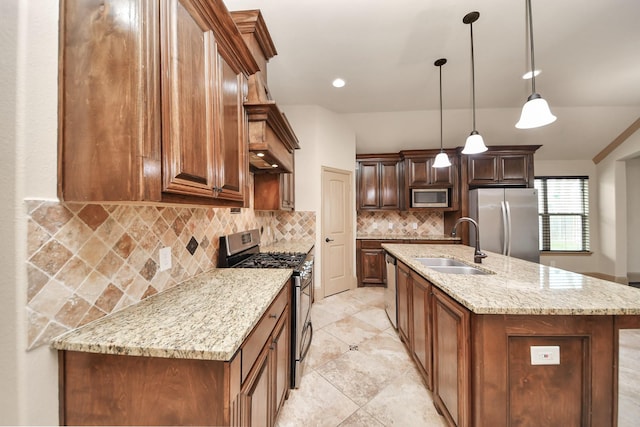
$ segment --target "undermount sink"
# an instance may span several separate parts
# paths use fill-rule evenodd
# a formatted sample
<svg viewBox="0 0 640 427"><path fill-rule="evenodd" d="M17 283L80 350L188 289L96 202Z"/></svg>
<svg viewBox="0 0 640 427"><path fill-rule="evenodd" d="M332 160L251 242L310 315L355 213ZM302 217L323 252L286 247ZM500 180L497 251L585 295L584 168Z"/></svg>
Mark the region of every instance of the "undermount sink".
<svg viewBox="0 0 640 427"><path fill-rule="evenodd" d="M451 266L464 267L468 265L460 261L451 258L439 257L433 257L429 258L414 258L414 260L419 262L428 267L439 266Z"/></svg>
<svg viewBox="0 0 640 427"><path fill-rule="evenodd" d="M471 266L463 262L451 258L439 257L433 257L431 258L414 258L414 260L419 262L429 268L438 272L450 274L477 275L486 275L491 273L485 271Z"/></svg>
<svg viewBox="0 0 640 427"><path fill-rule="evenodd" d="M469 266L429 266L427 267L438 272L450 274L476 275L486 275L491 273Z"/></svg>

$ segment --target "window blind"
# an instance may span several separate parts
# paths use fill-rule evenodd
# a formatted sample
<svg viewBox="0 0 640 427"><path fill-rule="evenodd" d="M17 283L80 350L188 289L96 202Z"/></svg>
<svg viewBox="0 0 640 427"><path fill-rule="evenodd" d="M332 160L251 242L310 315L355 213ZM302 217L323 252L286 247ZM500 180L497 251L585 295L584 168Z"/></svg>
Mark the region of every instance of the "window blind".
<svg viewBox="0 0 640 427"><path fill-rule="evenodd" d="M583 176L571 177L535 177L535 188L538 189L540 246L540 251L589 251L589 196L588 177Z"/></svg>

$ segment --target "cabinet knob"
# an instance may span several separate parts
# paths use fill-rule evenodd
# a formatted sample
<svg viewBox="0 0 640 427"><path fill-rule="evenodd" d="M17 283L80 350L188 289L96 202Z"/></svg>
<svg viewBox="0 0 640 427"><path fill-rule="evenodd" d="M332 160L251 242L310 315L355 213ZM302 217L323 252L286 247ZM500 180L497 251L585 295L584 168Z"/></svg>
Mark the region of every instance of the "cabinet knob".
<svg viewBox="0 0 640 427"><path fill-rule="evenodd" d="M274 318L274 319L278 316L275 314L269 314L268 318L269 317L270 318Z"/></svg>

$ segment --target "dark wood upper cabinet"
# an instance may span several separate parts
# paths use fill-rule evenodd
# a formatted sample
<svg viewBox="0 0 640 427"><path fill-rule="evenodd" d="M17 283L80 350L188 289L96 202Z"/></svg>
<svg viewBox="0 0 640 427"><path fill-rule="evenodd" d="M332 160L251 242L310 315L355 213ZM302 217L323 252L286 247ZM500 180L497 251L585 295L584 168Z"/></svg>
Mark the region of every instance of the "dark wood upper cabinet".
<svg viewBox="0 0 640 427"><path fill-rule="evenodd" d="M424 210L457 211L459 208L460 192L459 167L459 158L456 149L444 150L450 158L451 166L444 168L434 168L433 165L436 156L441 150L407 150L399 152L404 159L405 182L403 187L407 210ZM411 206L411 188L437 188L449 190L449 208L416 208Z"/></svg>
<svg viewBox="0 0 640 427"><path fill-rule="evenodd" d="M470 188L495 186L500 187L510 186L523 187L533 187L534 183L534 171L533 158L535 151L541 146L492 146L487 152L475 155L467 156L463 156L467 162L468 184Z"/></svg>
<svg viewBox="0 0 640 427"><path fill-rule="evenodd" d="M357 167L356 175L357 183L357 206L358 210L399 210L402 206L401 200L402 188L402 165L399 155L356 155Z"/></svg>
<svg viewBox="0 0 640 427"><path fill-rule="evenodd" d="M60 33L58 194L65 201L159 201L238 206L248 205L248 184L247 123L242 106L247 90L247 78L259 69L222 0L163 0L156 2L137 0L106 0L102 2L67 0L61 3Z"/></svg>

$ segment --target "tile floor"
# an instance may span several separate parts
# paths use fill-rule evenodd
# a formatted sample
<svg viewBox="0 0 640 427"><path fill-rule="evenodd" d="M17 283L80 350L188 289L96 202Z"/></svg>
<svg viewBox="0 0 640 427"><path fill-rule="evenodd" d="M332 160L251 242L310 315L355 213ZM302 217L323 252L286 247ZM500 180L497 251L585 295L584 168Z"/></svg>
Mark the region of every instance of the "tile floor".
<svg viewBox="0 0 640 427"><path fill-rule="evenodd" d="M300 389L292 390L280 413L276 423L277 427L298 426L324 426L328 427L363 426L369 427L390 425L436 427L446 426L443 418L437 414L431 399L431 394L426 388L408 353L384 314L383 288L357 288L357 289L332 296L314 304L312 311L314 338ZM640 330L621 334L620 371L620 412L619 427L632 427L640 418L640 373L636 365L640 357Z"/></svg>
<svg viewBox="0 0 640 427"><path fill-rule="evenodd" d="M314 304L312 310L314 333L312 345L300 388L291 392L279 415L276 425L280 427L291 426L368 426L447 426L435 410L430 395L404 346L391 326L384 310L383 288L357 288L357 289L332 296Z"/></svg>

